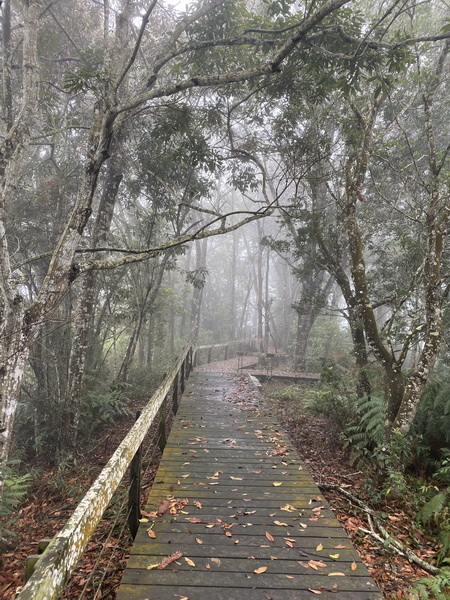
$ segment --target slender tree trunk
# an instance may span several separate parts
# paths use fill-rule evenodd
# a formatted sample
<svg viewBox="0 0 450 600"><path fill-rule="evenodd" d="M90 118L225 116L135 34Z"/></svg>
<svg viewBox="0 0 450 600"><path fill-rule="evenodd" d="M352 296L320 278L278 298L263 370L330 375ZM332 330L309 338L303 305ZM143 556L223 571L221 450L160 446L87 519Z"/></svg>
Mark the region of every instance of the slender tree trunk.
<svg viewBox="0 0 450 600"><path fill-rule="evenodd" d="M201 307L203 295L204 282L206 274L207 244L207 239L202 240L195 240L197 282L194 286L191 308L191 340L193 344L197 343L200 327Z"/></svg>

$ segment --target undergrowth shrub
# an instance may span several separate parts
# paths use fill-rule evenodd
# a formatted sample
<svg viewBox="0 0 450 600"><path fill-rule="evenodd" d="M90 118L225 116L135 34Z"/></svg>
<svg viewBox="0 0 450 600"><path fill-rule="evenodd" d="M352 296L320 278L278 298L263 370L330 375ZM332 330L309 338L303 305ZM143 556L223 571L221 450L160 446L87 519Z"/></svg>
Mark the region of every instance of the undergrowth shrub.
<svg viewBox="0 0 450 600"><path fill-rule="evenodd" d="M437 575L424 577L414 584L406 593L407 600L428 600L432 599L437 600L448 600L450 597L450 568L443 568Z"/></svg>
<svg viewBox="0 0 450 600"><path fill-rule="evenodd" d="M74 452L69 445L73 436L68 435L68 428L75 420L71 403L64 399L52 397L36 397L29 401L20 403L15 423L16 435L16 448L20 449L22 457L32 460L37 458L49 464L59 464ZM118 419L129 414L128 407L127 385L102 382L88 379L86 383L87 390L85 394L80 400L77 422L77 438L80 449L101 427L110 426Z"/></svg>
<svg viewBox="0 0 450 600"><path fill-rule="evenodd" d="M14 509L26 495L30 481L32 477L29 473L21 474L14 473L14 467L21 462L17 460L10 460L2 467L0 475L3 491L0 503L0 542L14 534L8 529L15 520L8 518Z"/></svg>
<svg viewBox="0 0 450 600"><path fill-rule="evenodd" d="M101 382L97 382L94 388L88 391L81 399L81 407L79 421L79 430L81 439L89 440L93 432L105 426L109 426L122 417L128 416L130 412L127 405L129 401L127 392L131 386L127 383L117 382L110 384Z"/></svg>

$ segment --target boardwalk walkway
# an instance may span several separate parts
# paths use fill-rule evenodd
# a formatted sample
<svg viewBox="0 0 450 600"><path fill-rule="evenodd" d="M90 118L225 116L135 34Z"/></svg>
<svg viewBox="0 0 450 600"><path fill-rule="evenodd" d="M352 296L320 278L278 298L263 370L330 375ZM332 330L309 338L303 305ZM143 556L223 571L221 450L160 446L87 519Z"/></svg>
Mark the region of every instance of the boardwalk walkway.
<svg viewBox="0 0 450 600"><path fill-rule="evenodd" d="M265 413L259 392L244 375L193 372L189 380L145 510L150 513L157 511L160 515L141 524L116 600L307 600L318 596L335 600L380 600L382 596L294 450L272 416ZM175 553L183 554L163 570L154 566Z"/></svg>

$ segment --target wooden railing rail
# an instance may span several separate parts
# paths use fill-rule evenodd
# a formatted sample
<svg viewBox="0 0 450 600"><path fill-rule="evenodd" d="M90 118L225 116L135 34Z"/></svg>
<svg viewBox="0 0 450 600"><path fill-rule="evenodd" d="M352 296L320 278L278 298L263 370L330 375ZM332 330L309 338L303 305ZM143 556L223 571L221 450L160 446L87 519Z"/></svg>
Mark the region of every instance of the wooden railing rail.
<svg viewBox="0 0 450 600"><path fill-rule="evenodd" d="M233 346L246 345L250 346L256 351L259 347L259 340L256 338L247 339L243 339L235 340L229 342L214 344L208 344L195 347L193 357L193 366L199 366L199 355L201 351L208 351L206 363L212 362L212 351L215 349L224 349L224 356L222 360L226 360L231 357L228 354L228 348Z"/></svg>
<svg viewBox="0 0 450 600"><path fill-rule="evenodd" d="M43 555L38 559L35 570L18 596L16 600L54 600L58 599L68 579L116 490L154 420L161 411L173 385L173 404L175 410L178 403L179 389L182 391L193 364L194 347L190 344L182 353L177 362L145 407L133 426L77 507L63 529L58 532L48 545ZM135 511L135 518L139 518L139 511Z"/></svg>

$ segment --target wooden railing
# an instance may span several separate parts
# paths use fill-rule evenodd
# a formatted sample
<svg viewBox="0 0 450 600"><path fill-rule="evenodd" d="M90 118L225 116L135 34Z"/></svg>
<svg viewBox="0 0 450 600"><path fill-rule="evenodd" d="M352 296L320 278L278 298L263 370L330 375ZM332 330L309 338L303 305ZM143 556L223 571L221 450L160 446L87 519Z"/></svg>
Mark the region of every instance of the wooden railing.
<svg viewBox="0 0 450 600"><path fill-rule="evenodd" d="M237 356L237 353L244 347L250 348L254 351L257 351L259 347L259 340L255 338L247 339L234 340L230 342L197 346L194 351L193 360L193 366L198 366L201 364L213 362L213 357L215 361L221 360L225 361L228 359L232 358L233 348L235 352L234 355Z"/></svg>
<svg viewBox="0 0 450 600"><path fill-rule="evenodd" d="M179 396L184 390L185 382L192 368L194 349L191 344L182 353L177 362L145 407L137 420L77 507L63 529L58 532L48 545L45 551L37 561L32 575L18 596L16 600L56 600L60 595L72 571L76 565L125 473L136 455L146 434L157 416L160 415L160 428L164 430L164 435L160 437L160 448L165 442L165 428L166 404L171 389L174 412L176 412ZM129 521L132 532L137 530L137 524L140 517L137 486L139 478L135 477L135 485L130 487L130 502Z"/></svg>
<svg viewBox="0 0 450 600"><path fill-rule="evenodd" d="M237 352L243 345L253 345L257 349L257 340L237 340L232 342L195 347L191 345L187 346L172 369L139 415L135 423L83 498L66 524L50 541L46 540L46 547L42 554L35 557L28 574L29 579L15 600L57 600L110 502L126 471L130 467L131 484L129 489L128 508L128 522L133 538L136 533L140 516L139 498L140 494L140 449L144 438L157 417L159 417L159 446L162 452L166 441L166 427L167 405L171 393L173 413L176 413L180 396L184 390L186 381L193 367L201 363L201 353L207 352L207 361L211 363L212 355L215 349L223 349L224 354L223 361L232 356L229 348L235 348Z"/></svg>

